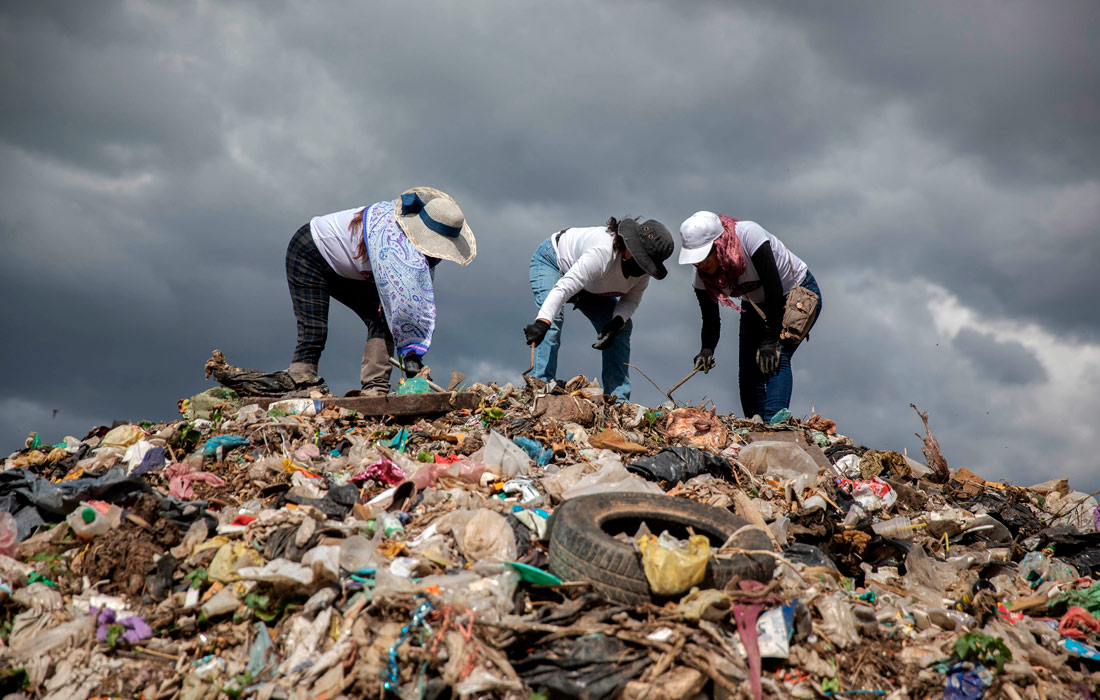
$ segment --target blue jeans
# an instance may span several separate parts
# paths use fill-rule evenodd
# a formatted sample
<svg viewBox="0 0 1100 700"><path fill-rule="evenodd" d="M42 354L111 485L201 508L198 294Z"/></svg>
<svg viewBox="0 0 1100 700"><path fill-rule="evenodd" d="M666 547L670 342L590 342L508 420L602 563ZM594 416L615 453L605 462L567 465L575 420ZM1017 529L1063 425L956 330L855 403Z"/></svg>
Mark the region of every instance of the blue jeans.
<svg viewBox="0 0 1100 700"><path fill-rule="evenodd" d="M630 339L633 321L629 320L616 336L610 347L602 351L602 383L605 393L615 395L624 401L630 398L630 382L628 370L625 364L630 361ZM549 237L536 250L530 263L530 282L537 306L541 307L552 288L562 278L552 241ZM555 380L564 314L562 308L551 321L551 326L542 342L536 350L533 376L546 381ZM586 293L582 291L571 301L588 319L598 334L613 317L617 299Z"/></svg>
<svg viewBox="0 0 1100 700"><path fill-rule="evenodd" d="M782 342L779 369L770 376L765 376L760 370L756 360L756 352L764 337L764 321L750 304L746 304L741 314L739 337L739 390L744 416L749 417L758 414L767 422L782 409L789 408L793 387L793 377L791 367L791 358L798 346L788 342ZM816 325L822 307L820 290L813 275L807 270L803 286L819 295L819 305L812 325Z"/></svg>

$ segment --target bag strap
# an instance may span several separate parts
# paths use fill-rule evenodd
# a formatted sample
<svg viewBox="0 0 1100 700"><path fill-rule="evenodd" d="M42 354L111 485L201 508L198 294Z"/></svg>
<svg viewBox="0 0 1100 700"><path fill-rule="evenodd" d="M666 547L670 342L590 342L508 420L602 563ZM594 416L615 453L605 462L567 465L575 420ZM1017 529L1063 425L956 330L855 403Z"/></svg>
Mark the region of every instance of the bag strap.
<svg viewBox="0 0 1100 700"><path fill-rule="evenodd" d="M750 303L760 316L762 320L766 321L767 319L765 314L760 307L746 295L745 299Z"/></svg>

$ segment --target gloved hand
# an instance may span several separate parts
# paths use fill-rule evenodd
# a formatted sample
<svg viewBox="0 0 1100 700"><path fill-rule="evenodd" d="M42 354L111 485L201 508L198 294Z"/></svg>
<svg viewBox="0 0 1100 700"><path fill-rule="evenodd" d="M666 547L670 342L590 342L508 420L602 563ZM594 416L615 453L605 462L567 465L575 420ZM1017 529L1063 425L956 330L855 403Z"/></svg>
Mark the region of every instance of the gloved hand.
<svg viewBox="0 0 1100 700"><path fill-rule="evenodd" d="M715 366L714 349L710 348L702 348L693 361L695 370L701 370L706 374Z"/></svg>
<svg viewBox="0 0 1100 700"><path fill-rule="evenodd" d="M762 373L766 376L770 376L778 370L780 362L781 350L780 345L778 340L764 340L759 347L756 356L757 363Z"/></svg>
<svg viewBox="0 0 1100 700"><path fill-rule="evenodd" d="M621 329L625 326L626 320L620 316L615 316L601 331L598 336L596 342L592 345L593 349L602 350L606 349L610 347L615 337Z"/></svg>
<svg viewBox="0 0 1100 700"><path fill-rule="evenodd" d="M551 327L549 323L542 319L536 319L534 322L524 327L524 333L527 344L537 346L542 342L546 334Z"/></svg>
<svg viewBox="0 0 1100 700"><path fill-rule="evenodd" d="M403 362L405 373L407 377L414 377L423 368L422 357L413 353L405 355Z"/></svg>

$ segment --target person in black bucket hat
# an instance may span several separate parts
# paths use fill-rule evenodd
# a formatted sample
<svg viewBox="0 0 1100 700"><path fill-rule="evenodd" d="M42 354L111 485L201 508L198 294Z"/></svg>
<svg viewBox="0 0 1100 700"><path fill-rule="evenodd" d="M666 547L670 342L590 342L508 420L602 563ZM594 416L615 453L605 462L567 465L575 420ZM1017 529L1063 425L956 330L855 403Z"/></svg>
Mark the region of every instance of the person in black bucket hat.
<svg viewBox="0 0 1100 700"><path fill-rule="evenodd" d="M624 400L630 397L630 379L626 364L630 359L631 317L639 305L651 278L661 280L668 274L664 263L673 253L675 244L667 228L656 220L639 221L633 218L616 219L612 216L605 226L564 229L548 237L535 251L530 266L530 282L539 310L535 320L524 328L526 343L536 346L533 376L548 381L556 379L558 350L560 346L564 304L569 301L588 318L599 335L592 347L602 351L602 383L605 392Z"/></svg>

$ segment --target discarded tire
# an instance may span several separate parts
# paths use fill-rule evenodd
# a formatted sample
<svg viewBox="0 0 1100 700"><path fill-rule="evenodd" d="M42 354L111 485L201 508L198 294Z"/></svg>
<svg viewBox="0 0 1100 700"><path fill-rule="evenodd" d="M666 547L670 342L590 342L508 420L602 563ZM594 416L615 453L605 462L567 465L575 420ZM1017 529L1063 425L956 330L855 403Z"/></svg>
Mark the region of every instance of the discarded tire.
<svg viewBox="0 0 1100 700"><path fill-rule="evenodd" d="M633 605L648 602L665 602L650 592L640 558L631 543L616 539L615 535L625 534L632 538L643 521L655 535L666 529L679 538L687 537L689 526L698 534L706 534L714 548L721 547L733 533L740 531L733 545L744 549L773 550L767 534L758 528L746 527L747 521L727 511L685 499L651 494L597 494L568 500L554 511L550 519L550 570L565 581L587 581L608 600ZM769 581L774 571L775 559L766 555L739 554L730 559L710 559L702 588L721 588L734 578Z"/></svg>

